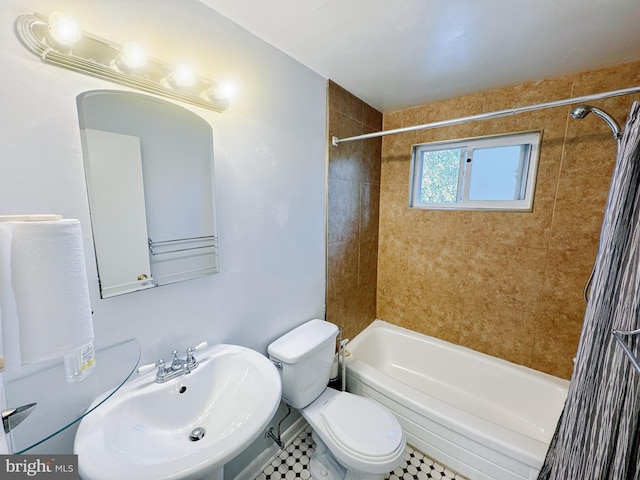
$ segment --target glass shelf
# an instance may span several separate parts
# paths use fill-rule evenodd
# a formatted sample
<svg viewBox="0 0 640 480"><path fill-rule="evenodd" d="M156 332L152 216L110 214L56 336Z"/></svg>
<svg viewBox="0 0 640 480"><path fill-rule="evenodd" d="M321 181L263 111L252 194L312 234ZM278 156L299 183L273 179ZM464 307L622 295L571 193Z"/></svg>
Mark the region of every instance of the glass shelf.
<svg viewBox="0 0 640 480"><path fill-rule="evenodd" d="M39 371L9 381L5 386L7 408L15 408L36 401L37 405L30 415L7 436L10 451L17 454L22 454L48 440L80 421L84 416L97 408L122 386L136 370L140 359L140 347L138 342L133 339L96 351L96 365L94 371L84 380L70 383L66 380L64 364L61 362ZM107 392L106 396L96 405L91 405L97 397Z"/></svg>

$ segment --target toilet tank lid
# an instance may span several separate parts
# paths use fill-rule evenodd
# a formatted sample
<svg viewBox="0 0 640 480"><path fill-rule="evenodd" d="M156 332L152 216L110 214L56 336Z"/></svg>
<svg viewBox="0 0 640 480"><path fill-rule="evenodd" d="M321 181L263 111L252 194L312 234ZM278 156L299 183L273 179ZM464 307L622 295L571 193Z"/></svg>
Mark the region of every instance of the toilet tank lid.
<svg viewBox="0 0 640 480"><path fill-rule="evenodd" d="M338 327L330 322L318 319L313 319L297 327L276 340L268 346L268 354L283 362L292 363L299 361L301 357L317 348L331 338L336 336L338 332Z"/></svg>

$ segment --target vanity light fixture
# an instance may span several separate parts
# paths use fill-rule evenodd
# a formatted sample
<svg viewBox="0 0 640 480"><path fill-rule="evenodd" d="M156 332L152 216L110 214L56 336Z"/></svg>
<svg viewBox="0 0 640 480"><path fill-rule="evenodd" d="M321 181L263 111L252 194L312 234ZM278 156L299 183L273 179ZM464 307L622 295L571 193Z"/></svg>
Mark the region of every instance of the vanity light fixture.
<svg viewBox="0 0 640 480"><path fill-rule="evenodd" d="M30 15L22 15L16 19L16 32L26 48L40 57L42 61L150 93L166 97L219 112L224 111L229 105L229 99L222 96L223 89L219 88L218 83L196 74L194 70L179 65L175 66L161 60L149 57L143 46L135 42L127 42L122 46L81 30L79 23L71 16L65 13L55 12L47 17L37 13Z"/></svg>

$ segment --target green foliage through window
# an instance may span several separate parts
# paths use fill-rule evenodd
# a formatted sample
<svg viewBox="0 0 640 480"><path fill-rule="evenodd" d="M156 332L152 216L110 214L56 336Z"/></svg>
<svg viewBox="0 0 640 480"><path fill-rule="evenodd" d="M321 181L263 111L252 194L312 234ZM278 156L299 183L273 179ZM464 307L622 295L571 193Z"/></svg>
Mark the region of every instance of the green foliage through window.
<svg viewBox="0 0 640 480"><path fill-rule="evenodd" d="M422 161L422 172L420 196L420 201L426 203L456 203L458 194L458 177L461 149L448 149L446 150L424 151Z"/></svg>

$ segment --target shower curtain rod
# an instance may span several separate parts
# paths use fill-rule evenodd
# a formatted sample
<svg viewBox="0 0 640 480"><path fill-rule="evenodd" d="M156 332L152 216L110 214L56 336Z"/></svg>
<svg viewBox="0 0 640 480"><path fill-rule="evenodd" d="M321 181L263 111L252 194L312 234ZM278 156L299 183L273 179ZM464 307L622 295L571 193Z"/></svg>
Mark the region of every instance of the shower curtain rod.
<svg viewBox="0 0 640 480"><path fill-rule="evenodd" d="M533 105L497 111L430 123L365 134L341 139L333 135L331 144L336 147L341 143L385 136L387 135L403 133L420 130L449 126L468 122L492 119L527 112L566 105L577 104L607 98L625 95L640 92L640 86L637 86L624 89L554 101Z"/></svg>

